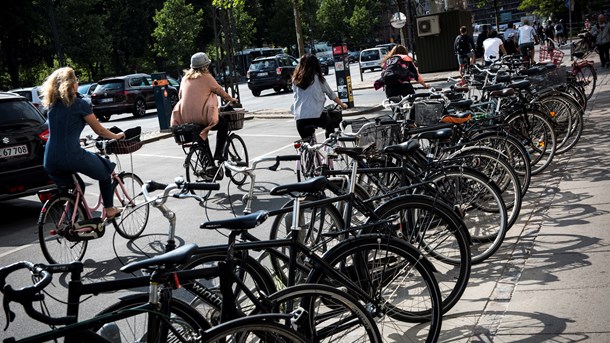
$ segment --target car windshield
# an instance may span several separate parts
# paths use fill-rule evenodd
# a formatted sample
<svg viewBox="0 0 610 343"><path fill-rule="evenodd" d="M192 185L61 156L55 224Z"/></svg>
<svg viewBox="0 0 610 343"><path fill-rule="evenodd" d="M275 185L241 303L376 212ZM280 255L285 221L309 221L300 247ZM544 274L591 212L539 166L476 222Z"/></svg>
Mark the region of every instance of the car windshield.
<svg viewBox="0 0 610 343"><path fill-rule="evenodd" d="M112 91L123 90L124 88L124 82L121 80L116 80L112 81L102 82L98 84L94 92L99 93L99 92Z"/></svg>
<svg viewBox="0 0 610 343"><path fill-rule="evenodd" d="M4 101L0 102L0 124L18 124L24 122L31 121L42 122L43 120L40 113L31 105L28 102L20 100L16 101L12 100L13 101Z"/></svg>
<svg viewBox="0 0 610 343"><path fill-rule="evenodd" d="M380 58L379 50L370 50L368 51L363 51L360 56L360 59L363 61L368 61L379 60Z"/></svg>
<svg viewBox="0 0 610 343"><path fill-rule="evenodd" d="M79 85L77 92L84 95L88 94L88 93L90 86L89 84L84 84L86 85Z"/></svg>
<svg viewBox="0 0 610 343"><path fill-rule="evenodd" d="M273 69L277 68L277 64L275 60L273 59L271 60L266 60L254 61L250 66L249 70L251 71L255 71Z"/></svg>
<svg viewBox="0 0 610 343"><path fill-rule="evenodd" d="M19 95L24 97L30 101L32 101L32 95L31 91L13 91L13 93L19 94Z"/></svg>

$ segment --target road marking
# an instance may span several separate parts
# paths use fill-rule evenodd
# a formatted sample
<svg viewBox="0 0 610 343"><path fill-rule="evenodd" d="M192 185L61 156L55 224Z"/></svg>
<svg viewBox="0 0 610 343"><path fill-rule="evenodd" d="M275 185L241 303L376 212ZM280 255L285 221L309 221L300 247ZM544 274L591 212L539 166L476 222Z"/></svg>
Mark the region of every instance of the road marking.
<svg viewBox="0 0 610 343"><path fill-rule="evenodd" d="M0 254L0 258L2 258L9 255L17 252L26 248L28 248L36 244L34 243L29 243L31 244L22 245L19 247L8 251L4 253Z"/></svg>
<svg viewBox="0 0 610 343"><path fill-rule="evenodd" d="M171 158L183 160L186 158L183 156L180 157L176 156L163 155L147 154L137 154L140 156L155 157Z"/></svg>

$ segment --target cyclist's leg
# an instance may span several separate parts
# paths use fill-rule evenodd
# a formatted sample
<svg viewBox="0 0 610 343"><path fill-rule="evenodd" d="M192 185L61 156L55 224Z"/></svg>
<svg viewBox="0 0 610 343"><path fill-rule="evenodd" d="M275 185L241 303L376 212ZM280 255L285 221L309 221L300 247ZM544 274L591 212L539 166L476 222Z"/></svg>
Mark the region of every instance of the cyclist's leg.
<svg viewBox="0 0 610 343"><path fill-rule="evenodd" d="M213 157L214 160L220 161L224 160L223 154L225 145L227 141L228 135L228 124L226 120L223 116L219 116L219 120L217 124L211 129L218 132L217 133L215 151Z"/></svg>
<svg viewBox="0 0 610 343"><path fill-rule="evenodd" d="M303 139L314 136L315 134L315 129L317 125L317 118L309 118L305 119L300 119L296 121L296 124L297 130L301 138Z"/></svg>

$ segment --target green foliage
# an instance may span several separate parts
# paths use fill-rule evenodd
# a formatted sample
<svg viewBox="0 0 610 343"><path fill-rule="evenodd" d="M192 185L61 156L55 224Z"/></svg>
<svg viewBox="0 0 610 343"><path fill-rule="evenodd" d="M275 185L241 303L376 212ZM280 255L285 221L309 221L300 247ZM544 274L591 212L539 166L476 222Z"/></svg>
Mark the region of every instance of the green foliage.
<svg viewBox="0 0 610 343"><path fill-rule="evenodd" d="M519 10L529 10L533 13L540 16L545 17L551 16L553 14L559 13L566 12L565 1L547 0L522 0L519 6Z"/></svg>
<svg viewBox="0 0 610 343"><path fill-rule="evenodd" d="M244 1L234 1L231 14L233 16L235 37L237 45L237 48L242 47L246 47L251 45L253 40L257 33L255 25L255 18L253 17L246 11Z"/></svg>
<svg viewBox="0 0 610 343"><path fill-rule="evenodd" d="M349 18L348 9L344 1L340 0L322 0L316 15L317 20L322 30L320 33L322 40L333 42L342 41L347 35L347 31L346 18Z"/></svg>
<svg viewBox="0 0 610 343"><path fill-rule="evenodd" d="M296 37L294 21L294 12L292 4L292 0L275 0L273 4L274 14L270 20L269 27L270 30L269 37L271 45L284 47L289 46L296 45Z"/></svg>
<svg viewBox="0 0 610 343"><path fill-rule="evenodd" d="M348 35L348 40L351 46L359 46L364 45L372 34L372 29L376 26L379 21L379 16L373 16L371 11L364 5L356 5L352 13L351 17L346 21L349 28Z"/></svg>
<svg viewBox="0 0 610 343"><path fill-rule="evenodd" d="M190 55L195 52L195 40L199 33L203 15L202 10L195 12L193 5L187 3L183 0L167 0L164 4L163 8L157 11L153 19L156 25L152 33L154 40L153 49L154 53L170 66L179 69L179 66L184 65Z"/></svg>

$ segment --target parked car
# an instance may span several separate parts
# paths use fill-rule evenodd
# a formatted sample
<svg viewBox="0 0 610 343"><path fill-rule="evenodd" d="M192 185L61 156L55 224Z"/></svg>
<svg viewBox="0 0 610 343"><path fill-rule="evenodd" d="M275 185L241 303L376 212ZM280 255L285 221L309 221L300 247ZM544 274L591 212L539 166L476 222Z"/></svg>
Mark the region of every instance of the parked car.
<svg viewBox="0 0 610 343"><path fill-rule="evenodd" d="M173 87L179 92L180 85L180 81L172 77L167 76L169 77L167 77L169 85Z"/></svg>
<svg viewBox="0 0 610 343"><path fill-rule="evenodd" d="M385 44L379 44L374 47L377 47L386 48L386 50L390 51L398 44L394 43L387 43Z"/></svg>
<svg viewBox="0 0 610 343"><path fill-rule="evenodd" d="M42 105L42 93L41 95L42 90L40 86L36 86L32 87L29 87L10 90L8 91L10 92L18 94L24 97L32 103L42 114L46 116L47 108Z"/></svg>
<svg viewBox="0 0 610 343"><path fill-rule="evenodd" d="M79 84L77 91L83 98L83 99L91 105L91 95L95 89L97 85L97 83L87 83L83 84Z"/></svg>
<svg viewBox="0 0 610 343"><path fill-rule="evenodd" d="M378 68L382 70L381 64L384 57L389 51L384 47L376 47L374 48L366 49L361 51L360 56L360 70L362 74L366 69L374 70Z"/></svg>
<svg viewBox="0 0 610 343"><path fill-rule="evenodd" d="M350 63L355 63L359 61L360 51L350 51L348 54L348 58Z"/></svg>
<svg viewBox="0 0 610 343"><path fill-rule="evenodd" d="M154 93L151 76L147 74L131 74L127 75L107 78L99 81L97 86L91 95L91 99L93 112L101 121L108 121L113 114L131 113L136 117L140 117L145 115L147 109L156 108ZM178 100L178 93L175 87L168 86L168 95L173 106Z"/></svg>
<svg viewBox="0 0 610 343"><path fill-rule="evenodd" d="M321 67L322 72L324 75L328 75L330 66L328 63L328 59L325 57L318 57L319 62ZM332 60L330 61L331 65L333 63Z"/></svg>
<svg viewBox="0 0 610 343"><path fill-rule="evenodd" d="M283 54L279 54L271 57L259 57L252 62L247 72L248 86L254 96L260 96L262 90L271 89L279 93L282 89L288 92L292 91L292 75L298 63L296 59L289 55Z"/></svg>
<svg viewBox="0 0 610 343"><path fill-rule="evenodd" d="M0 92L0 200L13 198L35 194L39 190L46 188L53 184L42 166L44 153L44 148L49 136L49 132L45 117L41 114L27 98L14 93Z"/></svg>

